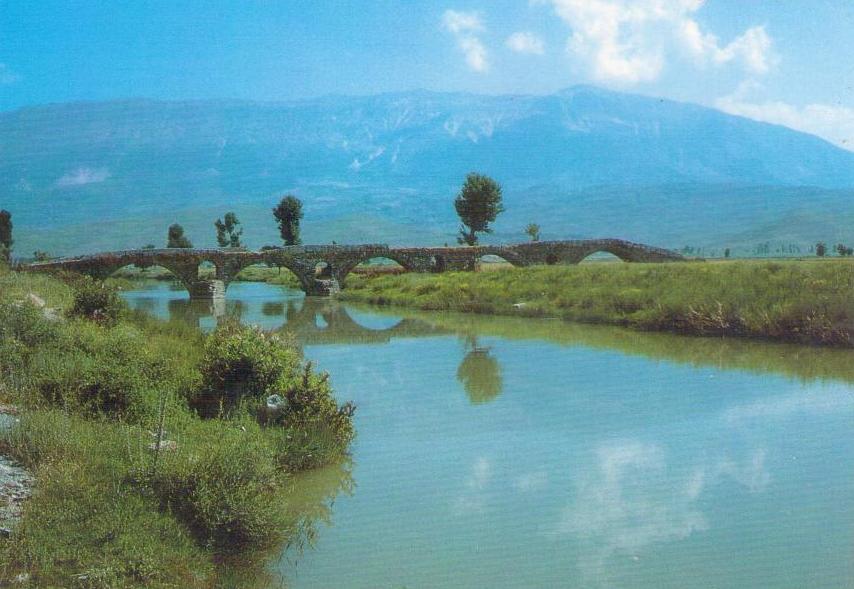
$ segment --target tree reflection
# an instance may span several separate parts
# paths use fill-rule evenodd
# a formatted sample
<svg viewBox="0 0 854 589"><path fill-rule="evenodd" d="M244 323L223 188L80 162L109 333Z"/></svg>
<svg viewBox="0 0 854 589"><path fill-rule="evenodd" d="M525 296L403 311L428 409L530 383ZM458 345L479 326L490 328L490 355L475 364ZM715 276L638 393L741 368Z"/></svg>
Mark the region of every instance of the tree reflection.
<svg viewBox="0 0 854 589"><path fill-rule="evenodd" d="M500 365L496 358L491 356L489 348L478 346L476 338L467 336L466 343L467 352L457 371L457 378L463 386L472 404L480 404L487 403L495 399L502 392L503 384Z"/></svg>

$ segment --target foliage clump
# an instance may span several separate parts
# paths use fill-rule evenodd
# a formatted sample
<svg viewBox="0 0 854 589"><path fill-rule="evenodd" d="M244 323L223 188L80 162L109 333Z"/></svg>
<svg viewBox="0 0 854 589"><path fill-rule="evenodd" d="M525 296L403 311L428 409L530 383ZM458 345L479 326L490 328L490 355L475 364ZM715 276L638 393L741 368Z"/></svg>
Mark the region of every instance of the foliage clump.
<svg viewBox="0 0 854 589"><path fill-rule="evenodd" d="M462 222L458 243L472 246L477 244L478 239L476 234L480 232L491 233L490 223L495 221L497 215L505 210L502 201L502 190L500 185L490 177L475 173L469 173L464 184L456 198L454 203L456 211Z"/></svg>
<svg viewBox="0 0 854 589"><path fill-rule="evenodd" d="M235 322L225 322L208 338L200 365L201 385L189 404L203 417L229 417L245 413L253 416L261 423L276 431L277 460L286 468L301 469L328 463L333 456L341 456L354 436L352 421L354 406L349 403L339 406L332 393L327 373L317 374L313 372L311 364L303 362L295 347L278 337Z"/></svg>
<svg viewBox="0 0 854 589"><path fill-rule="evenodd" d="M192 248L193 245L189 239L185 236L184 229L180 224L175 223L169 226L167 237L167 248Z"/></svg>
<svg viewBox="0 0 854 589"><path fill-rule="evenodd" d="M292 195L287 195L281 199L280 203L273 209L273 214L278 224L281 237L285 245L297 245L301 243L300 232L300 222L303 217L302 203L299 199Z"/></svg>
<svg viewBox="0 0 854 589"><path fill-rule="evenodd" d="M220 247L228 247L237 248L242 246L241 239L243 231L241 224L235 213L229 212L225 214L223 219L217 219L214 224L216 229L216 235L217 241Z"/></svg>
<svg viewBox="0 0 854 589"><path fill-rule="evenodd" d="M77 317L91 320L102 325L115 325L126 311L127 307L114 288L101 282L87 278L82 278L75 284L73 304L68 311L68 317Z"/></svg>

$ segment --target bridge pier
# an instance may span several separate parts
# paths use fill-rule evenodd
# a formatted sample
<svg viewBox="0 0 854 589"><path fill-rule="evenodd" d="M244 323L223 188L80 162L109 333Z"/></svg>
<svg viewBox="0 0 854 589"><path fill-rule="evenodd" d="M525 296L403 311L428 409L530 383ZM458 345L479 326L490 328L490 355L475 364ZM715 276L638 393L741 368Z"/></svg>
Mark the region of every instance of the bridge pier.
<svg viewBox="0 0 854 589"><path fill-rule="evenodd" d="M330 296L340 292L341 288L337 279L333 278L324 279L320 278L313 278L304 289L306 296Z"/></svg>
<svg viewBox="0 0 854 589"><path fill-rule="evenodd" d="M225 298L226 286L224 280L197 280L186 284L191 300L216 300Z"/></svg>

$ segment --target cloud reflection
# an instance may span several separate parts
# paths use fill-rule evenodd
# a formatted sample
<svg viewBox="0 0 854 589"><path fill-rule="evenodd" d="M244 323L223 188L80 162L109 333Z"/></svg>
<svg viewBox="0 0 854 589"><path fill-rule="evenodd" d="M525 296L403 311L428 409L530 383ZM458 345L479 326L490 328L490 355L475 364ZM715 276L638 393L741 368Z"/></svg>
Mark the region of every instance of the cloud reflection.
<svg viewBox="0 0 854 589"><path fill-rule="evenodd" d="M754 492L763 491L771 480L766 468L766 451L759 449L749 454L744 461L738 462L723 456L687 469L671 463L665 450L660 445L635 441L623 441L600 446L595 451L589 474L579 482L574 499L560 514L555 533L575 536L580 543L579 568L588 583L604 584L614 569L608 562L614 557L639 558L638 553L650 545L681 540L711 527L706 517L699 509L697 501L709 487L725 480L732 480Z"/></svg>

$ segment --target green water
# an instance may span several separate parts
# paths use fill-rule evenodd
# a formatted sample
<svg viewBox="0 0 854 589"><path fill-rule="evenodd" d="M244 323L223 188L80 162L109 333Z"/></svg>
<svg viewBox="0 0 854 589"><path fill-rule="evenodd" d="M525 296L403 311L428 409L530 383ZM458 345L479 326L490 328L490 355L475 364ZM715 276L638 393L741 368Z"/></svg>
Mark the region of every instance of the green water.
<svg viewBox="0 0 854 589"><path fill-rule="evenodd" d="M250 283L231 285L225 305L190 304L184 292L157 282L125 295L132 305L162 317L180 317L211 330L219 313L239 315L243 321L294 332L307 357L328 372L340 400L355 400L358 437L353 447L352 490L337 495L312 550L286 553L277 566L292 587L406 587L821 588L854 586L854 352L781 345L679 337L573 325L556 321L383 311L303 298L279 287ZM335 488L340 469L308 475L302 485Z"/></svg>

